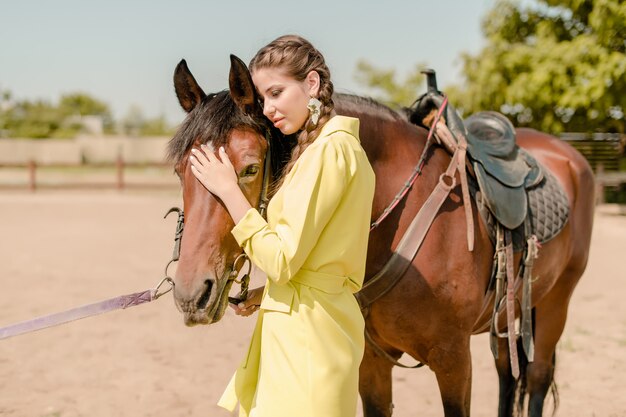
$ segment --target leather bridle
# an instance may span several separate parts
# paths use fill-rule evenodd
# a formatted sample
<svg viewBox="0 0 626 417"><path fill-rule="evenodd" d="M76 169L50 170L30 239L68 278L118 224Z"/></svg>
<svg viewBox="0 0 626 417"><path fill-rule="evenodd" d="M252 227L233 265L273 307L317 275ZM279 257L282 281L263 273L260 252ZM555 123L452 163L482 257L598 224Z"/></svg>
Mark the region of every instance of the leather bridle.
<svg viewBox="0 0 626 417"><path fill-rule="evenodd" d="M242 285L239 297L229 297L229 302L235 304L242 302L247 298L249 282L250 282L251 262L249 258L244 251L234 259L228 279ZM262 183L257 209L262 216L266 218L267 207L269 202L269 186L272 173L271 166L271 154L270 141L271 137L269 129L266 129L265 138L267 145L264 161L264 167ZM177 212L178 216L175 234L175 243L172 257L165 267L165 275L172 284L173 280L169 278L168 271L169 266L174 262L178 261L180 257L181 242L184 228L184 211L177 207L171 207L164 216L165 219L171 212ZM236 279L246 263L248 263L248 272L244 274L240 280Z"/></svg>

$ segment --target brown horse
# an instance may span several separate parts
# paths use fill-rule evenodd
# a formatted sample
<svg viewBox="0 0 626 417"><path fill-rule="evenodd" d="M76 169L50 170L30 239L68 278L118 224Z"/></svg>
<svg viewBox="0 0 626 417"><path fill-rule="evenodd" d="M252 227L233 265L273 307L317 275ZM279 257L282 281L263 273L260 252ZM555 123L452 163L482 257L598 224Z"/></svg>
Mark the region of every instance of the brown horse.
<svg viewBox="0 0 626 417"><path fill-rule="evenodd" d="M442 206L411 266L395 286L371 306L366 322L367 329L375 343L394 359L406 352L435 371L446 416L468 416L470 412L471 372L470 337L491 322L489 281L491 276L494 247L474 205L475 244L473 252L467 250L466 221L460 191L456 186ZM264 157L269 143L278 150L273 159L276 173L289 151L289 140L268 131L260 115L250 112L255 108L256 94L245 65L236 58L231 58L230 91L206 96L182 60L174 76L176 92L182 106L189 114L170 143L169 155L182 182L185 226L174 290L175 300L188 325L213 323L221 318L226 307L235 260L242 251L229 232L234 225L224 206L195 179L187 162L190 149L202 143L224 146L238 173L242 190L253 205L258 203L263 181ZM594 184L589 164L574 149L554 137L532 130L518 130L518 142L549 170L564 188L570 203L569 221L557 236L543 245L534 266L532 295L535 345L534 361L521 368L529 414L541 417L544 399L553 383L555 348L564 328L570 297L587 264L593 218ZM338 96L335 101L338 113L357 117L361 120L360 137L377 177L373 216L375 220L393 199L411 173L425 145L426 131L408 122L406 117L370 100L349 96ZM367 264L366 282L384 266L410 223L439 180L452 158L441 148L435 147L429 154L421 176L396 208L370 235ZM367 344L360 372L360 391L365 416L390 416L392 408L391 387L392 363ZM500 416L510 416L514 413L516 380L512 377L506 341L502 340L496 364L500 380Z"/></svg>

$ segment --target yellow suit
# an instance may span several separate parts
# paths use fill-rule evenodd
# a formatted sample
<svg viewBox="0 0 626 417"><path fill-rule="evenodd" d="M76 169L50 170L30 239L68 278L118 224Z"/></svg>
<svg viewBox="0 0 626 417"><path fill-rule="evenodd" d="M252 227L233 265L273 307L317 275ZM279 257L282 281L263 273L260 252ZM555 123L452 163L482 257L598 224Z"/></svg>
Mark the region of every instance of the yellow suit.
<svg viewBox="0 0 626 417"><path fill-rule="evenodd" d="M324 125L319 136L302 154L269 204L266 222L255 209L250 209L231 232L251 259L268 277L259 315L248 352L219 402L225 408L233 410L240 401L240 416L261 417L348 417L356 414L358 371L364 348L364 321L353 293L360 289L363 282L372 203L375 183L374 173L358 139L359 119L335 115Z"/></svg>

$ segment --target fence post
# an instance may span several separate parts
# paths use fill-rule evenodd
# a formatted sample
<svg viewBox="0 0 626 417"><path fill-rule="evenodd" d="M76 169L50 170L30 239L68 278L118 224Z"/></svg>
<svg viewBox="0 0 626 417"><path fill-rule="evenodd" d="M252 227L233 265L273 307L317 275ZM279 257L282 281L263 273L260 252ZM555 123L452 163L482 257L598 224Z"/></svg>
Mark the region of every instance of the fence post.
<svg viewBox="0 0 626 417"><path fill-rule="evenodd" d="M36 191L36 170L37 166L35 161L31 159L28 163L29 188L30 191L32 192Z"/></svg>
<svg viewBox="0 0 626 417"><path fill-rule="evenodd" d="M122 153L121 148L118 152L116 163L117 179L117 189L119 190L123 190L124 188L124 162Z"/></svg>
<svg viewBox="0 0 626 417"><path fill-rule="evenodd" d="M602 163L598 163L596 167L595 178L596 176L596 205L605 204L605 196L604 177L603 179L604 173L604 166Z"/></svg>

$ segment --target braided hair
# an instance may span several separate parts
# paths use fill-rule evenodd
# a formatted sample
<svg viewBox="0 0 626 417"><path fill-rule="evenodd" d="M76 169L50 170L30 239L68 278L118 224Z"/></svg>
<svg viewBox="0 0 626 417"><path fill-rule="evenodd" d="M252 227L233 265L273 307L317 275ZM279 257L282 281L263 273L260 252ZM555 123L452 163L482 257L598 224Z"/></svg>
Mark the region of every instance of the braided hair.
<svg viewBox="0 0 626 417"><path fill-rule="evenodd" d="M321 103L319 118L317 124L313 124L310 114L301 132L297 136L297 142L292 151L291 157L284 169L282 179L290 171L297 160L307 147L315 141L325 123L331 118L334 105L332 98L334 87L330 77L330 72L321 53L308 40L296 35L285 35L276 39L258 51L251 61L249 67L252 73L263 68L281 68L290 76L299 81L304 81L311 71L315 71L319 74L320 84L317 98ZM281 178L278 187L283 182Z"/></svg>

